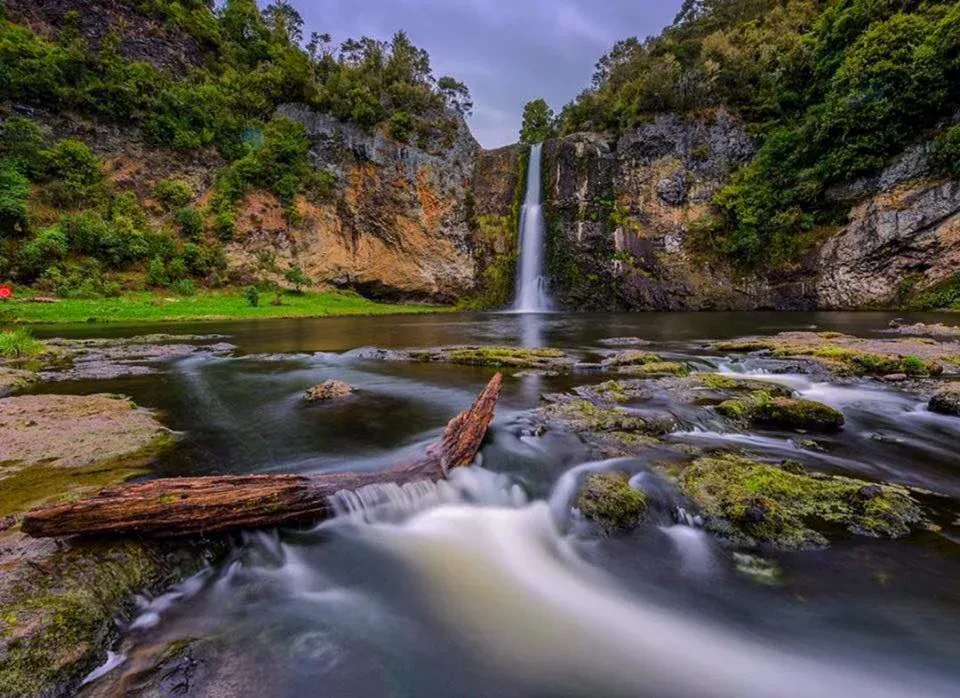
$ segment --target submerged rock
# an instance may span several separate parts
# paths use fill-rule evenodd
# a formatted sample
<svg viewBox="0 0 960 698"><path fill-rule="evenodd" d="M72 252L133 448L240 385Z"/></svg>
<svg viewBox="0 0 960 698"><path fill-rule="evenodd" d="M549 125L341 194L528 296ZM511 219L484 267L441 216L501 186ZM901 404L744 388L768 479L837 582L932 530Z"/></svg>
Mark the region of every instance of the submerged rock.
<svg viewBox="0 0 960 698"><path fill-rule="evenodd" d="M843 414L839 411L822 403L808 400L772 396L764 391L757 391L745 396L725 401L716 407L718 413L731 419L748 424L774 428L822 432L829 432L841 429L845 421Z"/></svg>
<svg viewBox="0 0 960 698"><path fill-rule="evenodd" d="M307 390L305 393L304 399L309 402L326 401L342 398L351 395L354 391L353 387L343 381L335 380L328 380Z"/></svg>
<svg viewBox="0 0 960 698"><path fill-rule="evenodd" d="M210 545L160 544L136 541L31 539L18 528L19 515L36 505L66 501L146 472L145 467L174 442L170 433L150 413L124 398L111 395L33 395L0 399L0 480L0 513L7 523L0 531L0 696L73 695L82 677L97 665L117 634L114 621L131 611L133 594L160 588L201 566L210 550Z"/></svg>
<svg viewBox="0 0 960 698"><path fill-rule="evenodd" d="M599 340L598 344L605 346L617 347L618 346L630 346L637 347L651 345L650 341L642 339L638 337L613 337Z"/></svg>
<svg viewBox="0 0 960 698"><path fill-rule="evenodd" d="M678 478L682 492L695 503L707 519L707 527L740 543L766 543L787 549L802 549L826 546L829 542L827 535L840 528L857 535L894 538L903 536L925 521L923 509L905 487L882 485L847 477L819 475L787 470L734 455L722 455L697 460L682 470Z"/></svg>
<svg viewBox="0 0 960 698"><path fill-rule="evenodd" d="M646 495L641 491L629 486L629 477L626 473L612 472L613 473L590 474L585 479L576 501L576 506L584 516L598 524L608 533L620 530L628 530L637 526L642 519L647 503Z"/></svg>
<svg viewBox="0 0 960 698"><path fill-rule="evenodd" d="M734 553L733 558L737 572L761 584L772 586L781 584L782 571L778 565L768 560L755 556L743 553Z"/></svg>
<svg viewBox="0 0 960 698"><path fill-rule="evenodd" d="M952 384L932 397L929 403L929 407L930 411L946 415L960 417L960 384Z"/></svg>

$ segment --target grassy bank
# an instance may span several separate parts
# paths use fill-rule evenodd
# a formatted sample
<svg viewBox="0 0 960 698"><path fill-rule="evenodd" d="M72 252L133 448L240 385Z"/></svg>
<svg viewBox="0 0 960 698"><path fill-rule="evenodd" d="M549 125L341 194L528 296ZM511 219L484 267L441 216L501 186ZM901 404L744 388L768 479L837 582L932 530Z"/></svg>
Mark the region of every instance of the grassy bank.
<svg viewBox="0 0 960 698"><path fill-rule="evenodd" d="M209 320L344 316L349 315L378 315L439 312L442 308L409 304L385 304L372 301L355 294L337 292L286 294L282 296L282 305L272 305L273 294L263 294L257 307L250 305L239 290L219 292L206 292L188 297L177 297L169 294L135 293L116 298L96 299L65 299L55 303L8 302L0 304L0 323L10 323L169 322L192 320Z"/></svg>

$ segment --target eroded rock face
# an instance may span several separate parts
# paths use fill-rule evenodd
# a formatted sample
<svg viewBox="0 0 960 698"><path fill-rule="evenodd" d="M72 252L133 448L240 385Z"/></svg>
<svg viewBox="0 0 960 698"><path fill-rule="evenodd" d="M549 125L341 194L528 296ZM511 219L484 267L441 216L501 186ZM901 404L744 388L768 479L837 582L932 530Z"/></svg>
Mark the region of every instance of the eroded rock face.
<svg viewBox="0 0 960 698"><path fill-rule="evenodd" d="M456 120L456 131L411 145L395 142L379 132L370 133L299 105L285 105L277 113L304 124L312 143L310 156L314 166L335 176L335 191L327 201L315 203L300 199L296 205L299 222L290 225L281 204L271 193L255 192L246 197L238 217L236 241L228 247L228 259L237 274L246 268L252 277L260 273L259 260L264 253L274 255L280 269L296 263L316 283L355 290L369 297L387 300L424 300L450 302L464 296L474 286L475 266L471 252L473 245L468 201L479 147L462 120Z"/></svg>

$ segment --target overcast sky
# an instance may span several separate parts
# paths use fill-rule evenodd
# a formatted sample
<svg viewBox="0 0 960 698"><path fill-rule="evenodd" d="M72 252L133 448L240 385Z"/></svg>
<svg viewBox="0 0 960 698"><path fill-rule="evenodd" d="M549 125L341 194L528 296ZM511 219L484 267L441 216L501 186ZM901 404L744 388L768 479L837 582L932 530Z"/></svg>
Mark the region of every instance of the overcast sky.
<svg viewBox="0 0 960 698"><path fill-rule="evenodd" d="M645 37L657 33L672 20L682 0L291 0L305 19L305 36L311 31L330 32L337 43L349 37L369 36L387 40L397 29L404 29L418 46L429 50L435 75L452 74L470 87L476 108L470 122L475 137L488 149L517 141L523 104L532 99L543 97L557 111L588 85L596 61L619 39L631 36Z"/></svg>

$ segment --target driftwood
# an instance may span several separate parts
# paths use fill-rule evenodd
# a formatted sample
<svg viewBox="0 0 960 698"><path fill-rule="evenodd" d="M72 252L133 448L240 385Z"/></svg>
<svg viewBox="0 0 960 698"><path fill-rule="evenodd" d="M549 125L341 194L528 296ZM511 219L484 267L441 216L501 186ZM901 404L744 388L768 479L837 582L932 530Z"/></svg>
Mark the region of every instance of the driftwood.
<svg viewBox="0 0 960 698"><path fill-rule="evenodd" d="M490 423L501 391L502 377L498 372L491 380L468 411L461 413L449 422L440 439L429 447L420 459L377 472L334 473L311 476L289 475L249 475L160 479L141 484L125 485L103 490L89 498L62 505L37 509L25 514L21 528L32 537L102 534L138 534L156 537L196 536L234 530L316 522L332 515L329 497L342 490L354 490L370 484L394 483L401 485L414 481L443 479L451 468L466 466L473 462Z"/></svg>

